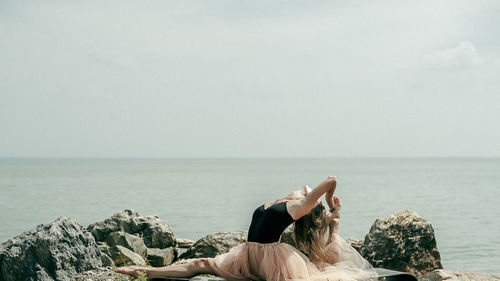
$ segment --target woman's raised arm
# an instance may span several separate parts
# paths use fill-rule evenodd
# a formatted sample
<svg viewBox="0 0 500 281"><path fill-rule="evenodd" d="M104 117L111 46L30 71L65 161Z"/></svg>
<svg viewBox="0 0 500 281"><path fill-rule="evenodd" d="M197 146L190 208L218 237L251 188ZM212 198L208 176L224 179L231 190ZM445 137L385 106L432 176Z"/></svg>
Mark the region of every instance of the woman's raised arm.
<svg viewBox="0 0 500 281"><path fill-rule="evenodd" d="M316 205L320 197L325 194L327 203L331 209L334 205L333 200L333 195L336 187L337 179L335 176L330 176L317 186L295 205L293 209L293 213L292 218L297 219L309 213Z"/></svg>

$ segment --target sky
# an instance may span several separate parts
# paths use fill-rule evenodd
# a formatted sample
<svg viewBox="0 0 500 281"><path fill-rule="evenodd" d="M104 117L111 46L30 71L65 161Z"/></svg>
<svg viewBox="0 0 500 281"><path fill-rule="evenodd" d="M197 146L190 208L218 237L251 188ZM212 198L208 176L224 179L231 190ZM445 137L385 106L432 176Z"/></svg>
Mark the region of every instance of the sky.
<svg viewBox="0 0 500 281"><path fill-rule="evenodd" d="M500 1L219 1L126 1L122 0L96 1L35 1L1 0L0 5L0 157L140 157L166 158L245 157L500 157Z"/></svg>

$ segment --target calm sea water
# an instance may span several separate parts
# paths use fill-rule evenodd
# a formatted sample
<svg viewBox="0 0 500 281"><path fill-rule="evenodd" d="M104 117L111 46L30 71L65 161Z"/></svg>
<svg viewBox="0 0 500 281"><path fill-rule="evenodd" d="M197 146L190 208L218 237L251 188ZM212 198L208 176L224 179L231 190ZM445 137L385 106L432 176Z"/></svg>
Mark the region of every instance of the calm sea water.
<svg viewBox="0 0 500 281"><path fill-rule="evenodd" d="M60 216L70 217L85 225L106 218L123 209L134 209L145 215L157 214L172 226L177 237L196 240L209 233L247 229L254 207L285 195L305 184L313 187L329 175L338 175L337 193L343 200L341 235L345 238L363 238L375 220L405 209L414 210L433 224L444 268L487 273L500 273L500 209L497 204L500 199L500 159L255 159L233 160L5 160L0 160L0 241L4 241L41 223L49 223Z"/></svg>

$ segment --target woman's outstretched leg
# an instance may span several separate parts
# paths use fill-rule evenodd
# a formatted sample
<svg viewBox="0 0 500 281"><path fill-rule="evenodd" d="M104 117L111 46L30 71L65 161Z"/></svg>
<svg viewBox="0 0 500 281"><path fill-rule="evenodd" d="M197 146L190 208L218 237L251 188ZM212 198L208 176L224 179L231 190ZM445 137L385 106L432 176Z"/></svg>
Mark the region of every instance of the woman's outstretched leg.
<svg viewBox="0 0 500 281"><path fill-rule="evenodd" d="M145 273L147 277L161 277L184 278L189 278L203 273L208 274L215 274L215 273L210 266L207 258L199 258L201 259L196 259L183 264L172 265L163 267L139 267L135 266L115 268L115 272L131 275L137 278L141 272Z"/></svg>

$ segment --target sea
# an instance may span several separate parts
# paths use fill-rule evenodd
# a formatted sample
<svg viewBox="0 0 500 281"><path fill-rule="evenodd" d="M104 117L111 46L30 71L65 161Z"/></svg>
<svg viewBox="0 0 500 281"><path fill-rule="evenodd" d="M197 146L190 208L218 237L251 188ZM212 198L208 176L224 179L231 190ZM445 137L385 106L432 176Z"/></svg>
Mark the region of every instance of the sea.
<svg viewBox="0 0 500 281"><path fill-rule="evenodd" d="M0 159L0 243L42 223L50 223L62 215L74 219L84 226L104 219L124 209L134 209L142 215L158 215L172 227L176 237L196 240L210 233L248 229L253 209L264 203L272 201L306 185L313 188L329 175L337 175L338 183L336 193L343 201L340 235L345 238L364 238L374 221L404 210L413 210L432 223L444 269L496 274L500 273L500 158L359 158L287 159Z"/></svg>

